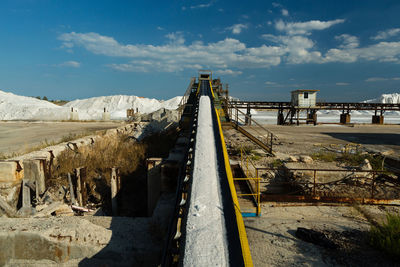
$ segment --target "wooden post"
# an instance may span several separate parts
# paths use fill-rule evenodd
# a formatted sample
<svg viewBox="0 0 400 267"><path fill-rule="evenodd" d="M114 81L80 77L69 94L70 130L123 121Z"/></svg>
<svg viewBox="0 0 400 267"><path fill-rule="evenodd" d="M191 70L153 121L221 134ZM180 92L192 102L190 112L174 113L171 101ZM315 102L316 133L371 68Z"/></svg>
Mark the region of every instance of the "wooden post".
<svg viewBox="0 0 400 267"><path fill-rule="evenodd" d="M68 173L68 179L70 190L71 205L76 205L76 202L74 190L72 182L70 173Z"/></svg>
<svg viewBox="0 0 400 267"><path fill-rule="evenodd" d="M257 181L256 179L257 191L257 202L256 215L259 216L260 216L261 211L260 208L260 182L259 178L260 179L258 174L258 170L256 167L256 177Z"/></svg>
<svg viewBox="0 0 400 267"><path fill-rule="evenodd" d="M374 197L374 190L375 176L375 172L373 172L373 174L371 186L371 199L375 198Z"/></svg>
<svg viewBox="0 0 400 267"><path fill-rule="evenodd" d="M77 197L79 206L82 206L83 204L82 194L81 177L80 172L80 168L76 168L78 169L75 169L76 173L76 177L77 191Z"/></svg>
<svg viewBox="0 0 400 267"><path fill-rule="evenodd" d="M239 124L238 115L238 107L236 107L236 120L237 124Z"/></svg>
<svg viewBox="0 0 400 267"><path fill-rule="evenodd" d="M317 170L314 170L314 176L313 191L313 195L316 196L316 174Z"/></svg>
<svg viewBox="0 0 400 267"><path fill-rule="evenodd" d="M76 178L76 197L79 205L81 206L85 206L87 204L87 200L86 181L86 169L85 167L75 168Z"/></svg>
<svg viewBox="0 0 400 267"><path fill-rule="evenodd" d="M87 198L88 200L86 185L86 167L82 167L81 169L80 167L80 174L81 186L82 202L82 206L86 206L87 204Z"/></svg>
<svg viewBox="0 0 400 267"><path fill-rule="evenodd" d="M273 134L272 133L268 134L270 135L270 152L272 155L273 151Z"/></svg>
<svg viewBox="0 0 400 267"><path fill-rule="evenodd" d="M118 214L118 200L117 202L118 186L119 182L117 181L119 180L117 174L117 168L112 168L111 175L111 198L112 210L112 214L113 216L117 216Z"/></svg>
<svg viewBox="0 0 400 267"><path fill-rule="evenodd" d="M52 170L53 162L55 157L52 150L49 150L50 158L49 163L47 167L47 175L46 179L51 179L52 175Z"/></svg>

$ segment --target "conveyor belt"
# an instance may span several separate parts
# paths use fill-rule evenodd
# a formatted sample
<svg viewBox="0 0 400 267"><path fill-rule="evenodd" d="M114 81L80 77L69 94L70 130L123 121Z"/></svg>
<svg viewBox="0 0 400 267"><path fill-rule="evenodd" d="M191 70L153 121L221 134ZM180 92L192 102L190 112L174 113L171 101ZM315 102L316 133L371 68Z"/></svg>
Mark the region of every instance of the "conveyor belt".
<svg viewBox="0 0 400 267"><path fill-rule="evenodd" d="M221 138L219 123L213 104L213 93L208 80L203 80L200 84L199 93L199 110L193 171L193 178L189 203L189 208L187 217L184 254L183 261L184 266L245 266L245 260L243 254L234 205L227 175Z"/></svg>
<svg viewBox="0 0 400 267"><path fill-rule="evenodd" d="M178 232L170 233L178 243L179 255L171 257L164 255L163 266L171 266L169 259L173 259L177 264L185 266L252 266L252 262L243 221L234 186L220 121L213 102L213 91L209 80L200 80L196 93L198 110L194 114L192 137L193 142L192 146L193 152L186 166L191 166L192 172L185 175L186 189L177 191L178 199L182 191L187 193L188 197L184 202L186 211L182 212L182 204L178 213L183 222L179 225L182 235Z"/></svg>

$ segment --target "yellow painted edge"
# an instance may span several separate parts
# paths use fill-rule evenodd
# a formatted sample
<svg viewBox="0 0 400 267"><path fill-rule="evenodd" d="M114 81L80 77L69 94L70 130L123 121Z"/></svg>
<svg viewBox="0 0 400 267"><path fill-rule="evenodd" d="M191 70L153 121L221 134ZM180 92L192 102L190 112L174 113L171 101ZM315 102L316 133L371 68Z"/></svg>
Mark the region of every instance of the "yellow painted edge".
<svg viewBox="0 0 400 267"><path fill-rule="evenodd" d="M229 185L233 201L236 217L239 235L242 251L244 263L246 267L250 267L253 266L250 250L244 223L239 204L236 191L234 186L233 177L229 161L229 159L223 134L219 116L216 108L215 110L217 118L219 131L222 145L224 160L225 167L227 175ZM210 82L211 91L212 91L212 87Z"/></svg>
<svg viewBox="0 0 400 267"><path fill-rule="evenodd" d="M209 84L210 84L211 91L213 98L215 98L214 93L212 87L211 80L209 80Z"/></svg>
<svg viewBox="0 0 400 267"><path fill-rule="evenodd" d="M201 86L200 79L198 85L198 86L196 94L198 97L200 89L200 84Z"/></svg>

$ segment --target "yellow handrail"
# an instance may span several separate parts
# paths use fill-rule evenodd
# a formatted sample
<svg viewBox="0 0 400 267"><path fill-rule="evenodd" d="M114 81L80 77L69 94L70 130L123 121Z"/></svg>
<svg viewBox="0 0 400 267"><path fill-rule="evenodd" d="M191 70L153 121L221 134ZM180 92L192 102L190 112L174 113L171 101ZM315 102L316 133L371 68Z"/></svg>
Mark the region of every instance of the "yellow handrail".
<svg viewBox="0 0 400 267"><path fill-rule="evenodd" d="M221 140L224 159L225 168L232 197L233 201L236 218L241 246L242 250L243 258L245 266L253 266L250 250L244 223L239 204L233 180L233 177L229 161L229 159L223 134L220 120L217 109L215 109L218 125L220 137ZM213 91L210 83L211 92Z"/></svg>
<svg viewBox="0 0 400 267"><path fill-rule="evenodd" d="M213 99L215 98L214 93L212 87L211 80L209 80L209 83L212 95Z"/></svg>
<svg viewBox="0 0 400 267"><path fill-rule="evenodd" d="M251 180L255 181L256 185L256 193L248 194L241 194L241 196L255 196L256 206L256 215L259 216L261 211L260 200L260 181L261 179L258 174L258 169L250 158L245 151L241 147L240 154L240 165L246 176L246 178L234 178L234 180L242 180L251 181ZM249 167L249 163L254 168L255 172L256 173L252 173ZM253 190L251 183L250 185L250 189Z"/></svg>

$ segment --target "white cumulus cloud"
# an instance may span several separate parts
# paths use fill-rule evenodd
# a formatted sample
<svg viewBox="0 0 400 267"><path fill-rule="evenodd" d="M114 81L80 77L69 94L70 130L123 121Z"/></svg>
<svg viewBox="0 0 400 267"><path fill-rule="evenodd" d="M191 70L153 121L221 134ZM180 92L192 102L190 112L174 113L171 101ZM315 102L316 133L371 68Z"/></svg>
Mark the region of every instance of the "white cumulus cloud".
<svg viewBox="0 0 400 267"><path fill-rule="evenodd" d="M342 41L342 44L338 47L343 48L355 48L359 46L359 39L355 36L354 36L347 34L341 34L343 35L335 36L336 41L337 40Z"/></svg>
<svg viewBox="0 0 400 267"><path fill-rule="evenodd" d="M371 77L369 78L364 81L369 82L376 82L385 81L392 80L396 81L400 80L400 77L387 78L379 77Z"/></svg>
<svg viewBox="0 0 400 267"><path fill-rule="evenodd" d="M56 66L64 67L68 67L79 68L81 65L81 63L76 61L68 61L61 63Z"/></svg>
<svg viewBox="0 0 400 267"><path fill-rule="evenodd" d="M388 39L388 38L396 36L400 34L400 28L393 28L385 31L379 31L377 35L372 37L370 38L374 40L379 40Z"/></svg>
<svg viewBox="0 0 400 267"><path fill-rule="evenodd" d="M219 70L215 71L216 74L223 75L240 75L244 72L240 71L236 71L229 69L221 69L223 70Z"/></svg>
<svg viewBox="0 0 400 267"><path fill-rule="evenodd" d="M273 86L277 84L276 82L267 81L266 80L265 85L269 86Z"/></svg>
<svg viewBox="0 0 400 267"><path fill-rule="evenodd" d="M62 34L57 38L62 42L61 47L67 51L82 48L94 54L106 56L112 58L124 58L125 62L110 62L107 66L113 69L121 71L144 72L150 71L171 72L194 69L208 68L216 70L227 75L236 74L244 69L255 68L267 68L281 64L298 64L313 63L322 64L332 62L339 62L348 63L360 61L374 61L396 63L400 63L400 42L389 42L383 41L363 47L357 37L347 34L343 34L333 37L340 43L325 52L321 51L310 35L302 34L292 35L291 31L297 31L301 28L303 33L308 32L312 27L300 27L288 26L288 23L284 23L285 34L281 35L264 34L265 43L258 46L250 46L234 38L230 38L208 43L198 40L187 43L182 32L167 33L164 44L123 44L111 37L92 32L84 33L71 32ZM69 63L69 66L80 67L80 62Z"/></svg>
<svg viewBox="0 0 400 267"><path fill-rule="evenodd" d="M345 22L345 20L343 19L335 19L337 20L325 21L313 20L305 22L289 22L287 23L282 20L278 20L275 24L275 27L277 30L285 32L290 35L307 35L311 34L311 31L316 30L323 30L328 28L334 25L339 24Z"/></svg>
<svg viewBox="0 0 400 267"><path fill-rule="evenodd" d="M207 8L211 6L212 6L212 2L208 3L205 3L197 5L190 6L191 9L196 9Z"/></svg>
<svg viewBox="0 0 400 267"><path fill-rule="evenodd" d="M367 79L364 81L369 82L374 82L385 81L389 80L387 78L377 77L371 77Z"/></svg>
<svg viewBox="0 0 400 267"><path fill-rule="evenodd" d="M239 34L241 33L243 29L247 29L248 27L247 25L243 24L235 24L227 28L227 29L232 31L233 34Z"/></svg>

